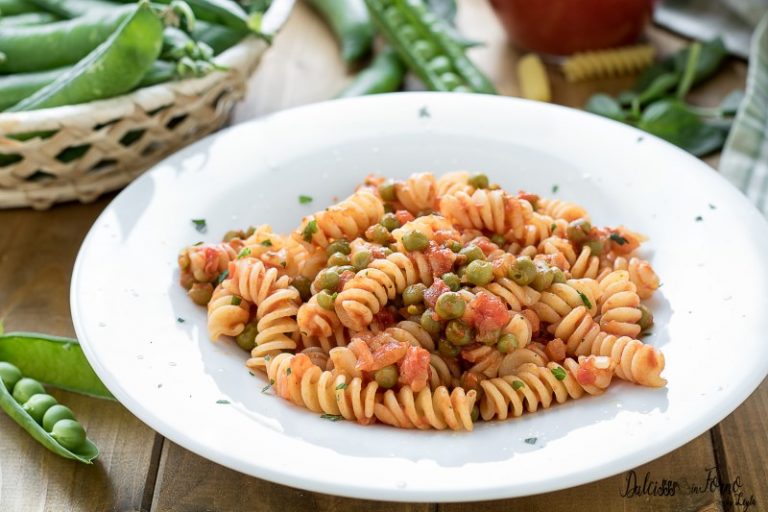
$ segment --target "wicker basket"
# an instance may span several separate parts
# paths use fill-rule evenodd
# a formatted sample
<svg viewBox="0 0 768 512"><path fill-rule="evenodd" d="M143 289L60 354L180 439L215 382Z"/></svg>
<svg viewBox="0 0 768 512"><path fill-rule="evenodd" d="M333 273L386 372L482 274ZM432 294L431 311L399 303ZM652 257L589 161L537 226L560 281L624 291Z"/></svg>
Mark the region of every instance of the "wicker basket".
<svg viewBox="0 0 768 512"><path fill-rule="evenodd" d="M167 155L221 127L226 121L233 106L244 96L248 79L268 45L260 39L250 37L218 56L216 62L226 67L226 71L217 71L204 77L168 83L141 89L121 97L79 105L17 113L0 113L0 182L0 208L31 206L36 209L46 209L55 203L77 199L83 202L92 201L102 194L122 187Z"/></svg>

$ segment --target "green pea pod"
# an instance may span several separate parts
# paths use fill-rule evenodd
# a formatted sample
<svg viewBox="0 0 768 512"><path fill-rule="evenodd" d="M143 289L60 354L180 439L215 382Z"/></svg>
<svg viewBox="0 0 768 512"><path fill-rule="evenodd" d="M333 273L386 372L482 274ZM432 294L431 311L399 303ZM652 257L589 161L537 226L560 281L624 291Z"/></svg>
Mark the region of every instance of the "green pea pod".
<svg viewBox="0 0 768 512"><path fill-rule="evenodd" d="M0 111L10 107L30 96L40 89L55 81L67 69L56 69L29 73L7 75L0 75Z"/></svg>
<svg viewBox="0 0 768 512"><path fill-rule="evenodd" d="M86 439L84 444L81 448L78 453L71 451L60 444L39 424L32 418L12 396L5 386L0 383L0 407L6 413L35 439L52 452L65 458L76 460L90 465L94 459L99 455L99 451L95 444L90 440Z"/></svg>
<svg viewBox="0 0 768 512"><path fill-rule="evenodd" d="M54 13L63 18L70 19L86 15L92 15L101 14L115 9L120 6L105 0L28 0L41 9L50 13Z"/></svg>
<svg viewBox="0 0 768 512"><path fill-rule="evenodd" d="M210 22L236 29L248 29L250 26L250 19L247 13L236 3L230 0L183 0L191 7L196 19ZM172 0L156 0L161 4L170 4Z"/></svg>
<svg viewBox="0 0 768 512"><path fill-rule="evenodd" d="M74 339L35 333L16 332L0 335L0 361L8 362L19 368L24 375L54 387L95 397L109 399L114 399L93 371L83 353L78 341Z"/></svg>
<svg viewBox="0 0 768 512"><path fill-rule="evenodd" d="M148 2L142 0L131 14L108 39L70 70L52 83L10 109L10 111L23 111L77 104L120 95L133 89L152 66L161 51L163 34L163 25L159 18L153 13Z"/></svg>
<svg viewBox="0 0 768 512"><path fill-rule="evenodd" d="M11 16L38 11L38 8L33 4L24 0L0 0L0 13L4 16Z"/></svg>
<svg viewBox="0 0 768 512"><path fill-rule="evenodd" d="M4 28L0 34L0 52L5 53L8 61L0 65L0 74L11 73L22 73L52 69L75 64L82 59L109 37L131 12L135 10L135 6L121 6L114 11L103 15L89 16L42 25Z"/></svg>
<svg viewBox="0 0 768 512"><path fill-rule="evenodd" d="M229 27L210 23L202 21L198 21L192 32L192 36L196 41L205 43L213 49L215 55L219 54L240 42L249 32L245 29L236 29Z"/></svg>
<svg viewBox="0 0 768 512"><path fill-rule="evenodd" d="M351 83L336 96L341 98L398 91L402 83L405 75L405 67L395 51L388 46L374 58L370 66L359 73Z"/></svg>
<svg viewBox="0 0 768 512"><path fill-rule="evenodd" d="M52 13L42 12L28 13L5 17L0 17L0 29L4 29L12 27L30 26L47 24L55 22L60 20L60 18Z"/></svg>
<svg viewBox="0 0 768 512"><path fill-rule="evenodd" d="M354 62L369 52L371 47L375 30L363 0L310 0L310 4L317 10L330 26L341 46L341 54L345 62Z"/></svg>

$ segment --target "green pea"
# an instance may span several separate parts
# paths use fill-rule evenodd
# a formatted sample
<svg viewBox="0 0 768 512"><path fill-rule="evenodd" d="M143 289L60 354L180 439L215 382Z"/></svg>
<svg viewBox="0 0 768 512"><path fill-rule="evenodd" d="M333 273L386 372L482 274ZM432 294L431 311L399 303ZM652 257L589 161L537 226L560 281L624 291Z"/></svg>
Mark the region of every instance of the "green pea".
<svg viewBox="0 0 768 512"><path fill-rule="evenodd" d="M499 339L501 333L501 329L498 329L489 331L477 336L477 341L486 345L496 345Z"/></svg>
<svg viewBox="0 0 768 512"><path fill-rule="evenodd" d="M39 424L41 424L44 416L48 409L57 404L57 400L53 396L43 393L32 395L22 406L25 411Z"/></svg>
<svg viewBox="0 0 768 512"><path fill-rule="evenodd" d="M335 291L339 284L340 279L337 273L329 269L323 271L317 276L316 281L316 287L320 289Z"/></svg>
<svg viewBox="0 0 768 512"><path fill-rule="evenodd" d="M440 74L453 71L453 68L450 59L445 56L441 55L433 58L428 62L427 67L435 73Z"/></svg>
<svg viewBox="0 0 768 512"><path fill-rule="evenodd" d="M434 319L432 310L426 310L422 315L420 320L420 324L423 329L433 336L437 336L442 331L442 326L440 322Z"/></svg>
<svg viewBox="0 0 768 512"><path fill-rule="evenodd" d="M389 22L390 22L392 26L398 26L403 25L405 21L404 17L397 7L393 6L388 8L384 11L384 15Z"/></svg>
<svg viewBox="0 0 768 512"><path fill-rule="evenodd" d="M461 251L462 247L461 243L457 241L453 240L449 240L444 243L445 247L449 249L453 252L455 253L459 253Z"/></svg>
<svg viewBox="0 0 768 512"><path fill-rule="evenodd" d="M379 185L379 193L383 201L388 202L395 201L396 198L395 185L393 181L389 180Z"/></svg>
<svg viewBox="0 0 768 512"><path fill-rule="evenodd" d="M447 339L441 338L438 343L438 349L439 353L446 357L452 358L458 356L460 352L461 348L458 346L451 344Z"/></svg>
<svg viewBox="0 0 768 512"><path fill-rule="evenodd" d="M477 189L485 189L489 187L489 180L486 174L478 173L471 176L468 180L468 185L469 185Z"/></svg>
<svg viewBox="0 0 768 512"><path fill-rule="evenodd" d="M550 288L554 280L554 273L551 272L548 267L538 267L536 275L530 284L535 290L540 292Z"/></svg>
<svg viewBox="0 0 768 512"><path fill-rule="evenodd" d="M395 215L391 213L386 213L382 218L379 223L384 227L390 232L400 227L401 226L400 222Z"/></svg>
<svg viewBox="0 0 768 512"><path fill-rule="evenodd" d="M477 286L483 286L489 283L493 280L493 270L492 265L489 261L474 260L467 266L466 277L468 282Z"/></svg>
<svg viewBox="0 0 768 512"><path fill-rule="evenodd" d="M519 347L519 343L515 335L510 333L502 335L497 344L496 347L499 352L506 354Z"/></svg>
<svg viewBox="0 0 768 512"><path fill-rule="evenodd" d="M324 309L329 310L334 310L334 304L337 293L335 292L331 294L327 290L323 290L317 294L317 301L318 305Z"/></svg>
<svg viewBox="0 0 768 512"><path fill-rule="evenodd" d="M416 231L410 231L412 232L405 233L402 240L404 246L407 251L421 251L427 248L429 241L426 235Z"/></svg>
<svg viewBox="0 0 768 512"><path fill-rule="evenodd" d="M388 244L390 242L391 238L390 232L383 226L381 224L377 224L370 228L370 238L373 242L384 245Z"/></svg>
<svg viewBox="0 0 768 512"><path fill-rule="evenodd" d="M411 305L407 306L406 311L408 315L412 316L416 316L418 317L424 313L425 307L421 304L414 304L416 305Z"/></svg>
<svg viewBox="0 0 768 512"><path fill-rule="evenodd" d="M22 378L21 372L18 368L13 365L9 363L0 361L0 379L5 386L8 391L12 391L17 382Z"/></svg>
<svg viewBox="0 0 768 512"><path fill-rule="evenodd" d="M453 293L459 290L461 285L459 276L453 273L444 273L441 278L443 281L449 288Z"/></svg>
<svg viewBox="0 0 768 512"><path fill-rule="evenodd" d="M351 252L350 243L345 239L338 239L328 245L326 249L326 253L329 257L336 253L340 253L348 256Z"/></svg>
<svg viewBox="0 0 768 512"><path fill-rule="evenodd" d="M496 234L492 235L491 240L494 244L500 247L502 247L505 245L506 241L503 235L499 234Z"/></svg>
<svg viewBox="0 0 768 512"><path fill-rule="evenodd" d="M366 250L361 250L352 256L352 264L356 270L360 270L365 269L371 263L372 259L372 255L370 251Z"/></svg>
<svg viewBox="0 0 768 512"><path fill-rule="evenodd" d="M311 297L311 280L304 276L298 276L293 279L291 284L300 294L302 301L307 302Z"/></svg>
<svg viewBox="0 0 768 512"><path fill-rule="evenodd" d="M236 336L236 342L239 347L244 350L250 352L256 346L255 340L257 333L258 335L257 322L253 321L247 324L242 332Z"/></svg>
<svg viewBox="0 0 768 512"><path fill-rule="evenodd" d="M51 432L55 424L59 421L65 419L69 419L74 420L75 418L73 412L66 406L59 404L55 404L48 409L45 413L42 420L42 425L46 432Z"/></svg>
<svg viewBox="0 0 768 512"><path fill-rule="evenodd" d="M412 46L413 52L426 61L428 61L434 57L437 53L437 49L435 45L426 40L417 40Z"/></svg>
<svg viewBox="0 0 768 512"><path fill-rule="evenodd" d="M478 406L474 405L471 412L471 419L473 423L478 421L480 418L480 411Z"/></svg>
<svg viewBox="0 0 768 512"><path fill-rule="evenodd" d="M463 315L466 307L465 302L459 294L454 292L445 292L438 299L435 308L435 310L441 318L449 320L459 318Z"/></svg>
<svg viewBox="0 0 768 512"><path fill-rule="evenodd" d="M456 275L460 278L461 278L465 275L467 267L467 265L462 265L458 267L456 271Z"/></svg>
<svg viewBox="0 0 768 512"><path fill-rule="evenodd" d="M416 283L405 288L402 295L404 304L407 306L419 304L423 302L424 297L424 293L426 289L425 285L421 283Z"/></svg>
<svg viewBox="0 0 768 512"><path fill-rule="evenodd" d="M640 304L638 308L641 311L642 315L638 323L641 327L641 331L646 331L653 326L654 320L652 312L644 305Z"/></svg>
<svg viewBox="0 0 768 512"><path fill-rule="evenodd" d="M397 367L394 365L389 365L375 371L374 378L379 386L385 389L389 389L393 387L397 384L399 373Z"/></svg>
<svg viewBox="0 0 768 512"><path fill-rule="evenodd" d="M529 285L534 279L537 273L536 267L532 260L528 256L518 257L514 265L509 268L507 273L509 278L513 280L517 284L521 286Z"/></svg>
<svg viewBox="0 0 768 512"><path fill-rule="evenodd" d="M451 89L463 85L462 79L456 74L452 72L447 72L440 75L439 78L446 88Z"/></svg>
<svg viewBox="0 0 768 512"><path fill-rule="evenodd" d="M446 326L445 335L447 340L454 345L459 346L464 346L470 344L474 339L474 331L464 322L460 320L450 320Z"/></svg>
<svg viewBox="0 0 768 512"><path fill-rule="evenodd" d="M213 285L210 283L194 283L187 293L189 298L196 304L204 306L210 302L213 292Z"/></svg>
<svg viewBox="0 0 768 512"><path fill-rule="evenodd" d="M553 283L565 283L566 281L565 275L561 269L555 266L551 267L549 271L553 274Z"/></svg>
<svg viewBox="0 0 768 512"><path fill-rule="evenodd" d="M85 431L80 423L72 419L62 419L55 423L50 434L60 445L69 450L75 452L85 443L86 437Z"/></svg>
<svg viewBox="0 0 768 512"><path fill-rule="evenodd" d="M459 254L463 255L467 258L465 263L469 263L476 260L486 260L485 255L483 251L477 245L470 244L460 250Z"/></svg>
<svg viewBox="0 0 768 512"><path fill-rule="evenodd" d="M384 203L384 212L387 213L394 213L397 211L396 210L392 203Z"/></svg>
<svg viewBox="0 0 768 512"><path fill-rule="evenodd" d="M40 394L45 394L45 389L39 382L33 379L24 377L20 379L14 386L12 396L20 404L25 404L33 395Z"/></svg>
<svg viewBox="0 0 768 512"><path fill-rule="evenodd" d="M580 219L570 222L566 231L566 235L570 241L577 243L581 243L586 241L592 228L590 222L583 219Z"/></svg>
<svg viewBox="0 0 768 512"><path fill-rule="evenodd" d="M354 273L356 272L356 268L351 265L343 265L336 267L332 267L334 273L335 272L339 276L345 272L350 271Z"/></svg>
<svg viewBox="0 0 768 512"><path fill-rule="evenodd" d="M600 240L589 240L583 244L588 247L589 247L591 251L591 255L598 256L602 254L604 247L604 243Z"/></svg>
<svg viewBox="0 0 768 512"><path fill-rule="evenodd" d="M340 252L336 252L331 255L328 259L328 265L333 266L341 266L350 264L350 258L346 255Z"/></svg>
<svg viewBox="0 0 768 512"><path fill-rule="evenodd" d="M420 35L417 29L410 25L405 25L399 30L401 38L407 42L412 43L419 39Z"/></svg>

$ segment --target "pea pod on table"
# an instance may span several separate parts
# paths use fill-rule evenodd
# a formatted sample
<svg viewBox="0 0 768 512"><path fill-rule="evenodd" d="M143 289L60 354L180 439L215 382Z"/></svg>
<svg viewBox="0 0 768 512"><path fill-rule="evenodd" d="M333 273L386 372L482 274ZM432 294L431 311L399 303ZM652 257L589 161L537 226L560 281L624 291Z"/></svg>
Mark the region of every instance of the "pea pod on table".
<svg viewBox="0 0 768 512"><path fill-rule="evenodd" d="M159 56L162 46L163 24L151 8L148 2L142 1L109 38L71 69L52 83L8 110L23 111L77 104L119 95L131 90L137 85Z"/></svg>
<svg viewBox="0 0 768 512"><path fill-rule="evenodd" d="M310 0L310 4L316 9L329 24L340 44L342 57L347 62L353 62L368 53L371 47L375 30L363 0Z"/></svg>
<svg viewBox="0 0 768 512"><path fill-rule="evenodd" d="M0 0L0 13L4 16L12 16L27 13L38 11L38 8L30 2L25 0Z"/></svg>
<svg viewBox="0 0 768 512"><path fill-rule="evenodd" d="M52 13L44 12L35 12L9 16L0 16L0 29L6 29L12 27L16 27L40 25L52 23L60 20L60 18Z"/></svg>
<svg viewBox="0 0 768 512"><path fill-rule="evenodd" d="M34 379L23 377L21 371L15 366L6 362L0 362L0 407L35 439L51 451L63 457L90 464L99 454L98 448L87 437L81 424L74 419L74 415L65 406L59 406L54 398L46 394L41 384ZM48 432L44 425L51 427Z"/></svg>
<svg viewBox="0 0 768 512"><path fill-rule="evenodd" d="M395 49L408 67L419 77L429 89L439 91L473 92L495 94L495 88L488 79L466 56L463 47L446 32L444 23L428 10L422 3L411 0L365 0L372 17L381 32Z"/></svg>
<svg viewBox="0 0 768 512"><path fill-rule="evenodd" d="M405 75L405 67L395 51L388 47L375 56L369 67L360 72L348 86L337 95L337 97L350 97L371 94L393 92L399 90Z"/></svg>

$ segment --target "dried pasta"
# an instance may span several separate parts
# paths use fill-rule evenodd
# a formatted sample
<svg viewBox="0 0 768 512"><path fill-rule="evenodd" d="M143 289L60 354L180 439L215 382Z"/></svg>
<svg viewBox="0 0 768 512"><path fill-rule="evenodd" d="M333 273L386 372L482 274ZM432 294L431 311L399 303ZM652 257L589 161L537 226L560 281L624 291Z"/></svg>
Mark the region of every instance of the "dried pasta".
<svg viewBox="0 0 768 512"><path fill-rule="evenodd" d="M644 303L661 285L650 263L636 254L645 237L623 227L594 227L584 207L563 199L548 199L526 192L511 193L489 182L487 176L458 171L438 177L422 172L398 181L371 175L347 198L302 220L298 228L288 235L275 234L268 224L227 233L221 243L204 243L183 248L178 258L180 283L196 303L207 306L210 339L229 337L250 354L245 365L266 374L274 394L329 419L345 419L362 424L381 423L400 428L471 431L477 421L505 420L570 400L603 393L614 377L648 387L665 386L663 353L639 339L652 323L652 314Z"/></svg>
<svg viewBox="0 0 768 512"><path fill-rule="evenodd" d="M568 82L575 82L593 79L618 76L634 73L641 71L652 63L655 55L655 48L650 45L644 44L597 51L578 53L565 59L562 65L562 69Z"/></svg>

